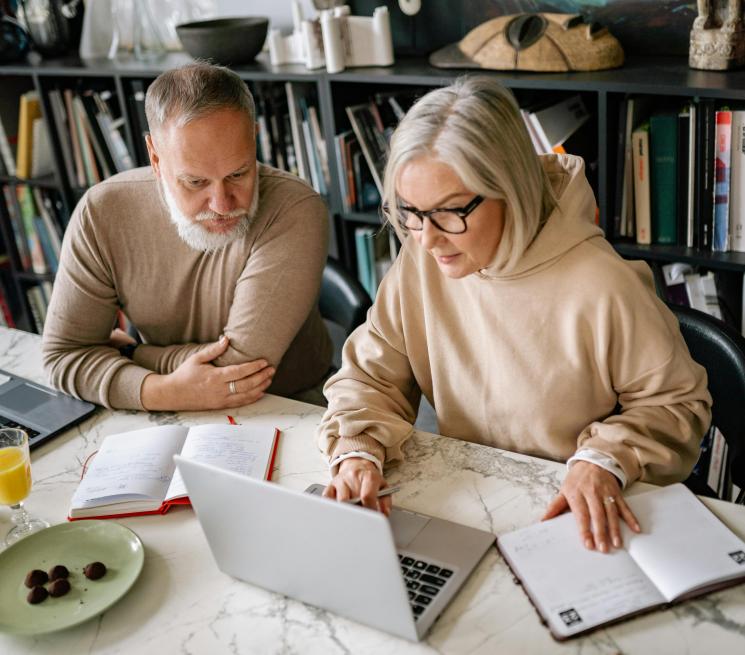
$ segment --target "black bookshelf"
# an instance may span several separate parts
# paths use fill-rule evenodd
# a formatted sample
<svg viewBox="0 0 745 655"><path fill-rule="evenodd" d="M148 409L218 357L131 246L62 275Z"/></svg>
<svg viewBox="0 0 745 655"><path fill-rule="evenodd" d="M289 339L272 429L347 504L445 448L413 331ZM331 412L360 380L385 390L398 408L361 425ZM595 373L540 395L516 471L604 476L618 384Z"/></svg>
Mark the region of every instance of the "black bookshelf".
<svg viewBox="0 0 745 655"><path fill-rule="evenodd" d="M745 71L709 72L690 69L683 57L629 58L624 66L614 70L577 73L528 73L481 71L496 78L517 94L539 91L554 94L582 93L591 112L597 115L596 130L597 166L595 188L600 214L600 224L611 239L612 215L615 191L616 144L619 106L626 94L655 96L662 103L700 97L745 103ZM394 66L350 69L338 74L307 70L303 65L272 66L265 55L260 55L255 63L233 68L248 83L275 82L300 82L312 85L317 96L319 113L328 152L331 183L327 200L335 228L332 235L331 252L341 257L348 269L355 270L354 226L380 225L380 217L375 213L344 212L338 183L337 163L334 154L334 135L350 127L342 109L345 104L365 101L379 90L418 87L424 90L448 84L461 74L474 71L432 68L424 58L400 59ZM142 62L132 59L112 61L107 59L84 60L74 57L43 61L37 65L21 64L0 66L0 83L11 78L38 90L52 142L57 171L48 179L36 181L0 179L0 183L44 185L61 190L68 212L85 190L67 184L61 172L63 165L58 144L53 133L45 92L59 84L98 85L106 82L116 93L125 122L127 145L132 148L136 137L131 113L126 100L133 80L151 81L162 71L192 61L185 53L173 53L156 62ZM623 256L657 262L681 261L730 274L745 274L745 253L717 253L673 246L642 246L618 240L614 245Z"/></svg>

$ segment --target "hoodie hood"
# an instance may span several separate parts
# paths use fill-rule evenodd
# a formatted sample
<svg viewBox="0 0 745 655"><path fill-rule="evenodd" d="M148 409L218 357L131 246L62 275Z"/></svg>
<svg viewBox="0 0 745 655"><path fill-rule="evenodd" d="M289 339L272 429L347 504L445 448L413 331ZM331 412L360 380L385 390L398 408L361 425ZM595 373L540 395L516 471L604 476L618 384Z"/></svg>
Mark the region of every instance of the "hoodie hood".
<svg viewBox="0 0 745 655"><path fill-rule="evenodd" d="M580 156L551 154L540 156L541 163L548 177L558 204L540 231L513 268L498 270L494 267L489 267L479 272L480 276L491 279L511 279L533 274L547 267L568 251L589 239L603 238L603 231L595 224L596 208L596 200L584 172L584 161Z"/></svg>

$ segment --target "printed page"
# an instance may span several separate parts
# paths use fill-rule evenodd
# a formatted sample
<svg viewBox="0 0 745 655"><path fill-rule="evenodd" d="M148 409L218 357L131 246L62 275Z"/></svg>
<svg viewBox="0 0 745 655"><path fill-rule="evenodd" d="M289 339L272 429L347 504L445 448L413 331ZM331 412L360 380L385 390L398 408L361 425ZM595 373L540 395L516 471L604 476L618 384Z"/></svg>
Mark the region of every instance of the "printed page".
<svg viewBox="0 0 745 655"><path fill-rule="evenodd" d="M529 526L498 538L498 546L555 635L560 638L567 637L632 613L664 603L664 599L651 582L622 548L605 554L588 550L581 544L574 516L565 514L554 519Z"/></svg>
<svg viewBox="0 0 745 655"><path fill-rule="evenodd" d="M180 456L256 478L265 479L275 440L275 429L263 421L251 422L248 418L244 425L217 424L202 425L191 427L187 437ZM176 469L165 499L170 500L187 496L187 492L180 472Z"/></svg>
<svg viewBox="0 0 745 655"><path fill-rule="evenodd" d="M626 498L627 502L642 526L643 534L635 534L625 528L624 537L629 553L665 596L666 600L671 601L695 588L745 575L745 543L733 533L681 483Z"/></svg>
<svg viewBox="0 0 745 655"><path fill-rule="evenodd" d="M139 499L146 498L162 502L174 471L173 455L181 450L188 430L182 426L159 426L106 437L87 470L71 501L71 508L94 507L135 498Z"/></svg>

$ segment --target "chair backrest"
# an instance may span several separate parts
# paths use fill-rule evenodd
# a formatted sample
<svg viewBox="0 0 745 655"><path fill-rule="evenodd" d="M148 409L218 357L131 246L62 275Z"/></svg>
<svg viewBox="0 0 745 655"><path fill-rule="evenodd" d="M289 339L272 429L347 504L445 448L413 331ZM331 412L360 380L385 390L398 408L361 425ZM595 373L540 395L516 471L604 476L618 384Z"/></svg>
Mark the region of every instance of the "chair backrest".
<svg viewBox="0 0 745 655"><path fill-rule="evenodd" d="M358 326L365 321L367 312L372 304L370 297L356 278L346 271L337 260L330 257L327 262L323 272L319 302L320 312L323 318L342 327L346 337Z"/></svg>
<svg viewBox="0 0 745 655"><path fill-rule="evenodd" d="M728 444L731 481L745 491L745 338L735 330L721 321L703 312L683 306L669 305L679 322L681 331L693 359L706 369L708 377L708 387L713 399L712 422L722 433Z"/></svg>

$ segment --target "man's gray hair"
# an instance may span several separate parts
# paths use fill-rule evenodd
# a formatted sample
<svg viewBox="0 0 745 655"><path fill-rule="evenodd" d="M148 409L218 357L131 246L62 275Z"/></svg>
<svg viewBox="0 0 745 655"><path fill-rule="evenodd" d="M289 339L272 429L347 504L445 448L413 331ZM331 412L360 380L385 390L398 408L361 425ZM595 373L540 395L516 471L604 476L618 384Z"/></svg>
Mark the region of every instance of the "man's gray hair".
<svg viewBox="0 0 745 655"><path fill-rule="evenodd" d="M150 131L155 132L162 128L167 122L175 120L177 125L182 126L198 118L222 109L232 109L246 113L252 124L255 119L255 104L249 89L237 74L227 68L203 62L197 62L161 73L149 87L146 94L145 109Z"/></svg>
<svg viewBox="0 0 745 655"><path fill-rule="evenodd" d="M530 244L556 205L550 182L535 151L512 93L492 78L484 76L463 76L449 86L431 91L414 104L394 132L384 178L384 200L390 208L397 204L396 184L403 167L419 157L428 156L448 164L470 191L486 198L498 198L506 201L505 225L495 261L490 264L497 270L512 268ZM391 221L397 230L396 221Z"/></svg>

